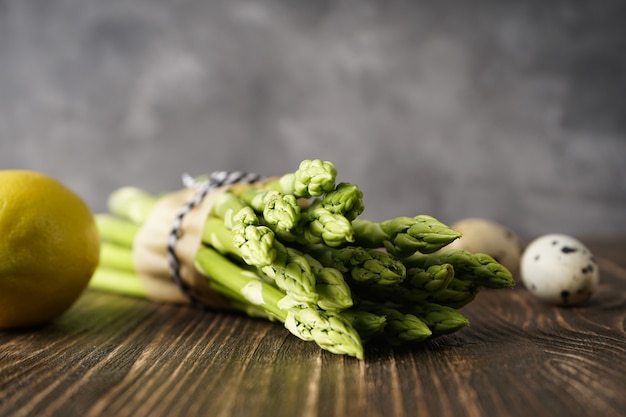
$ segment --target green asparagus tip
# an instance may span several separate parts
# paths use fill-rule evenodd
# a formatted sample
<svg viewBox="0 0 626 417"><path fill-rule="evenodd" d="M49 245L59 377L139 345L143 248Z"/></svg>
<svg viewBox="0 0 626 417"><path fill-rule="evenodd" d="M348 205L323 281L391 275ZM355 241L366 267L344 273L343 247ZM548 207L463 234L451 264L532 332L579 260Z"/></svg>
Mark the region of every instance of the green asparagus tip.
<svg viewBox="0 0 626 417"><path fill-rule="evenodd" d="M322 207L318 206L310 210L307 210L305 214L307 223L303 233L305 241L312 244L323 243L330 247L338 247L346 243L354 241L353 231L351 222L341 215L334 214Z"/></svg>
<svg viewBox="0 0 626 417"><path fill-rule="evenodd" d="M272 264L276 256L276 251L274 247L274 233L267 226L259 226L236 224L232 230L233 244L239 251L244 262L252 266L264 267Z"/></svg>
<svg viewBox="0 0 626 417"><path fill-rule="evenodd" d="M336 214L340 214L350 221L355 219L364 211L363 194L361 190L354 184L346 183L344 182L337 185L335 189L325 194L320 204L326 209L332 213Z"/></svg>
<svg viewBox="0 0 626 417"><path fill-rule="evenodd" d="M320 196L327 192L332 191L335 187L335 181L337 174L336 168L332 162L316 159L312 160L303 160L294 174L293 179L293 194L297 197L302 197L306 198Z"/></svg>
<svg viewBox="0 0 626 417"><path fill-rule="evenodd" d="M364 352L361 338L355 328L344 318L337 313L327 312L314 308L294 308L289 311L285 323L285 327L293 334L305 341L313 341L323 349L332 353L346 355L360 359L364 359Z"/></svg>
<svg viewBox="0 0 626 417"><path fill-rule="evenodd" d="M378 337L382 335L387 321L386 320L385 316L379 315L366 311L349 309L339 313L348 320L357 331L362 340L365 342Z"/></svg>
<svg viewBox="0 0 626 417"><path fill-rule="evenodd" d="M284 195L276 191L268 191L263 199L263 216L267 224L281 231L290 231L295 227L300 219L300 215L301 209L296 198L292 195Z"/></svg>
<svg viewBox="0 0 626 417"><path fill-rule="evenodd" d="M423 304L414 306L412 313L425 322L435 335L450 334L470 325L470 321L461 313L455 308L432 303L425 303Z"/></svg>

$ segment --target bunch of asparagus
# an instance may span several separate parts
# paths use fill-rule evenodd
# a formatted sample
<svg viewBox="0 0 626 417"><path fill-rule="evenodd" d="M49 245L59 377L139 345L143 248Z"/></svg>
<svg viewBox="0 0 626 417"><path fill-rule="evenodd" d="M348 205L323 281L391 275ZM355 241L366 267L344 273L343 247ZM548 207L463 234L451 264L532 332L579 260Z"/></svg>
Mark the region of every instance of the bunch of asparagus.
<svg viewBox="0 0 626 417"><path fill-rule="evenodd" d="M364 343L380 341L395 345L420 342L465 328L470 323L458 309L475 299L480 288L508 288L514 285L511 273L489 256L458 250L446 250L445 246L460 237L459 233L430 216L402 217L376 222L358 218L364 209L362 191L354 184L337 181L337 171L331 162L319 160L304 160L296 171L258 184L236 184L218 191L202 229L201 245L194 258L194 268L206 278L212 290L221 295L232 308L250 316L280 321L293 334L303 340L310 341L333 353L349 355L360 359L364 357ZM89 285L94 288L143 297L148 296L136 272L136 261L133 256L136 236L160 197L132 187L122 187L109 196L109 213L96 215L102 243L100 264Z"/></svg>

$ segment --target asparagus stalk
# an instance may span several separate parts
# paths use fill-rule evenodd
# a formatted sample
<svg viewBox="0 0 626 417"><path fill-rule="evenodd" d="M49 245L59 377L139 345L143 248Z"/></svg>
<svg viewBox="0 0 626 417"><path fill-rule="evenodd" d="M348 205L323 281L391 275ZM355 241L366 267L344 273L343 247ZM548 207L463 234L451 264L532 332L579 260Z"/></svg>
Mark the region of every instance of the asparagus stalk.
<svg viewBox="0 0 626 417"><path fill-rule="evenodd" d="M231 191L226 190L221 192L214 197L214 200L210 215L222 219L229 228L233 226L233 216L248 206ZM258 218L252 216L250 222L258 222Z"/></svg>
<svg viewBox="0 0 626 417"><path fill-rule="evenodd" d="M209 284L210 288L221 295L228 300L232 308L254 318L262 318L271 321L275 321L279 319L276 316L271 314L265 309L257 306L249 302L240 292L236 292L224 285L214 279L209 279Z"/></svg>
<svg viewBox="0 0 626 417"><path fill-rule="evenodd" d="M449 306L445 306L434 303L415 304L407 309L409 312L422 320L429 328L435 336L450 334L470 325L469 320L455 308Z"/></svg>
<svg viewBox="0 0 626 417"><path fill-rule="evenodd" d="M455 277L450 282L446 288L443 288L436 291L429 297L426 299L432 302L458 309L468 304L474 300L480 291L480 287L473 281L459 279Z"/></svg>
<svg viewBox="0 0 626 417"><path fill-rule="evenodd" d="M240 253L243 260L249 265L263 267L270 266L274 261L277 254L275 246L275 236L273 231L265 226L259 225L258 220L251 207L245 207L233 216L233 224L231 230L233 243Z"/></svg>
<svg viewBox="0 0 626 417"><path fill-rule="evenodd" d="M350 289L344 278L342 273L338 269L323 266L319 261L308 254L303 254L304 257L310 265L311 269L315 276L315 290L319 297L316 304L322 309L329 311L335 311L344 310L352 306L353 302Z"/></svg>
<svg viewBox="0 0 626 417"><path fill-rule="evenodd" d="M117 216L129 220L138 225L142 224L148 216L157 200L157 198L141 189L133 187L123 187L110 194L108 201L109 212Z"/></svg>
<svg viewBox="0 0 626 417"><path fill-rule="evenodd" d="M359 334L347 318L343 317L340 313L324 311L316 308L300 307L294 307L288 311L285 327L289 329L292 333L304 340L313 341L326 350L336 354L342 354L352 356L360 359L364 359L363 343Z"/></svg>
<svg viewBox="0 0 626 417"><path fill-rule="evenodd" d="M354 241L352 226L351 222L345 217L339 214L335 214L318 204L313 204L302 213L303 220L303 224L301 225L302 235L298 240L303 243L308 244L315 244L322 243L330 247L337 247L350 242Z"/></svg>
<svg viewBox="0 0 626 417"><path fill-rule="evenodd" d="M276 321L275 317L269 315L266 311L248 303L247 301L229 300L230 304L234 309L243 313L252 318L263 319L270 321Z"/></svg>
<svg viewBox="0 0 626 417"><path fill-rule="evenodd" d="M124 271L109 267L99 265L92 276L89 283L89 288L102 291L118 293L141 298L146 298L147 294L137 275L133 272Z"/></svg>
<svg viewBox="0 0 626 417"><path fill-rule="evenodd" d="M372 313L368 311L353 309L343 310L340 314L357 330L357 331L363 341L366 342L382 336L387 322L385 316Z"/></svg>
<svg viewBox="0 0 626 417"><path fill-rule="evenodd" d="M202 242L211 246L216 249L221 253L231 255L243 259L239 247L237 247L233 241L231 231L227 228L222 219L209 215L205 222L202 237Z"/></svg>
<svg viewBox="0 0 626 417"><path fill-rule="evenodd" d="M383 336L388 343L395 346L408 343L414 343L423 341L432 335L432 332L426 324L413 314L405 313L393 307L369 303L361 305L359 308L372 313L386 317L386 324L383 331Z"/></svg>
<svg viewBox="0 0 626 417"><path fill-rule="evenodd" d="M108 214L96 214L95 217L96 226L98 230L101 240L122 246L130 248L132 247L135 236L139 230L139 226L132 222L126 219L120 218L116 216Z"/></svg>
<svg viewBox="0 0 626 417"><path fill-rule="evenodd" d="M99 265L103 265L113 269L129 272L134 272L135 270L132 248L111 243L103 240L100 244L100 254Z"/></svg>
<svg viewBox="0 0 626 417"><path fill-rule="evenodd" d="M362 191L354 184L343 182L336 185L335 189L325 194L320 202L321 206L333 214L342 215L349 221L356 219L364 210L363 197Z"/></svg>
<svg viewBox="0 0 626 417"><path fill-rule="evenodd" d="M286 195L292 194L297 198L307 198L320 196L334 189L337 172L335 167L332 162L317 159L313 160L303 160L295 172L286 174L274 181L270 182L265 185L265 189L274 189Z"/></svg>
<svg viewBox="0 0 626 417"><path fill-rule="evenodd" d="M195 255L195 267L198 272L221 285L229 290L227 296L233 293L239 295L244 299L251 304L264 309L271 315L283 322L286 318L286 312L278 307L279 301L286 295L278 289L266 283L259 277L251 271L242 268L230 261L214 249L207 246L202 246Z"/></svg>
<svg viewBox="0 0 626 417"><path fill-rule="evenodd" d="M388 285L366 284L355 282L351 284L351 289L355 298L357 299L359 303L364 302L384 303L390 299L399 304L408 305L422 303L428 300L432 293L421 289L408 289L399 285Z"/></svg>
<svg viewBox="0 0 626 417"><path fill-rule="evenodd" d="M446 263L429 266L427 270L425 269L415 267L407 269L407 278L404 282L404 286L413 289L418 289L433 292L447 287L454 277L454 268L451 264Z"/></svg>
<svg viewBox="0 0 626 417"><path fill-rule="evenodd" d="M406 277L406 269L403 263L385 252L368 248L364 248L356 246L349 246L335 249L321 246L311 248L313 256L319 259L321 263L327 266L335 268L348 275L355 281L361 283L372 283L380 285L390 285L402 282Z"/></svg>
<svg viewBox="0 0 626 417"><path fill-rule="evenodd" d="M356 245L367 247L384 247L391 253L400 257L408 256L416 252L431 253L439 250L461 236L458 232L452 229L431 216L425 215L419 215L412 218L408 217L400 217L379 222L360 219L355 219L352 223Z"/></svg>
<svg viewBox="0 0 626 417"><path fill-rule="evenodd" d="M285 195L275 190L269 190L261 188L251 187L245 187L238 195L243 201L263 216L265 224L271 228L276 232L289 232L299 223L300 219L301 208L295 196L290 194Z"/></svg>
<svg viewBox="0 0 626 417"><path fill-rule="evenodd" d="M293 299L303 303L317 303L319 295L316 291L316 279L309 263L305 257L295 249L286 246L275 240L274 247L276 251L276 256L274 260L271 264L259 268L264 274L275 282L276 286L292 297Z"/></svg>
<svg viewBox="0 0 626 417"><path fill-rule="evenodd" d="M455 274L455 278L466 281L470 281L481 287L496 289L501 288L512 288L515 284L511 272L488 255L477 253L473 253L460 249L449 249L441 252L427 255L416 253L403 260L404 264L410 267L428 268L433 265L448 263L454 267Z"/></svg>

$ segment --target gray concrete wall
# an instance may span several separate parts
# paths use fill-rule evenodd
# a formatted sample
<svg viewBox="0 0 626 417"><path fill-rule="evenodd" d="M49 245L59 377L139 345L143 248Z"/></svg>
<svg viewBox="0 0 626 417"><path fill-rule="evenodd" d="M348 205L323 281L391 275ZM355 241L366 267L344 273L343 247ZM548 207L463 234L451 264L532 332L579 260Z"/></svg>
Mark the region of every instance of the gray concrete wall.
<svg viewBox="0 0 626 417"><path fill-rule="evenodd" d="M135 185L155 192L179 187L181 173L203 174L216 170L245 170L274 176L293 170L301 159L322 158L335 162L342 181L357 182L365 191L366 217L379 220L400 215L431 214L448 223L467 216L481 216L500 221L527 237L549 232L608 237L626 233L626 1L573 2L569 1L384 1L172 0L0 0L0 168L31 168L56 176L81 194L95 211L104 210L108 193L121 185Z"/></svg>

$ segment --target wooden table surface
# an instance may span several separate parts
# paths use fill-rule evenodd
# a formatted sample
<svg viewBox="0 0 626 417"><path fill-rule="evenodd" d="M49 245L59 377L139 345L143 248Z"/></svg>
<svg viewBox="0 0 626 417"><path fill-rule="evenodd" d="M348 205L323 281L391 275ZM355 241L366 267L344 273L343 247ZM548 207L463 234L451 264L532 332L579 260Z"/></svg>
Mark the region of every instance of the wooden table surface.
<svg viewBox="0 0 626 417"><path fill-rule="evenodd" d="M574 308L558 308L540 303L519 284L515 290L484 291L462 311L471 319L472 326L452 335L406 349L370 346L363 361L324 352L312 343L301 342L279 324L234 315L200 311L88 290L76 304L53 324L36 330L0 332L0 416L211 416L396 417L406 416L439 417L483 416L592 416L615 417L626 415L626 241L588 244L598 259L602 273L600 289L588 304Z"/></svg>

